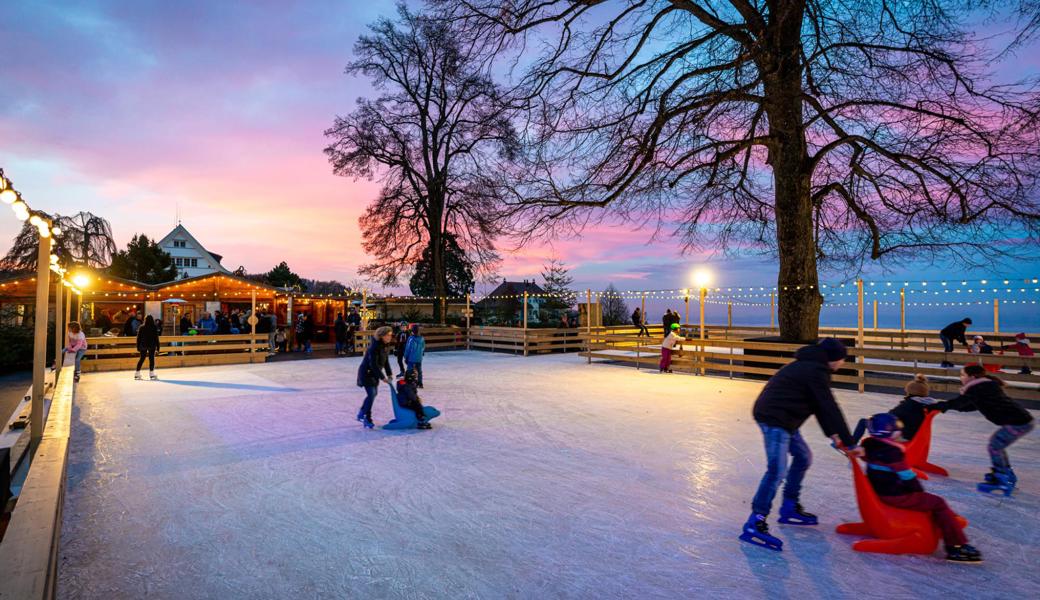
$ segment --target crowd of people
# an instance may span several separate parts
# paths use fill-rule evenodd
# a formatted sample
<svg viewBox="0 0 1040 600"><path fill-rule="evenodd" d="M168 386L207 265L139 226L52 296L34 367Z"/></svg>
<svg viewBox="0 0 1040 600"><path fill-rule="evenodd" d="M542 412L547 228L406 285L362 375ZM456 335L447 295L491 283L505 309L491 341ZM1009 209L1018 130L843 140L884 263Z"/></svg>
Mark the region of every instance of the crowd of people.
<svg viewBox="0 0 1040 600"><path fill-rule="evenodd" d="M891 410L863 420L852 434L830 388L831 374L842 367L848 352L838 339L829 338L796 351L795 360L781 368L769 380L755 402L752 414L764 437L767 469L752 500L752 511L741 533L740 540L775 550L782 550L783 541L771 534L766 521L781 482L784 486L778 521L795 525L817 525L818 518L800 505L801 483L812 462L811 452L799 430L812 415L837 450L866 461L868 481L884 505L928 513L942 533L948 560L958 562L981 562L981 553L969 544L956 514L940 496L925 492L905 454L905 444L915 436L930 411L977 411L999 429L990 437L987 448L992 467L977 486L980 491L1011 493L1017 483L1006 449L1035 428L1032 414L1004 393L1004 382L975 363L961 368L959 395L942 402L931 397L927 378L919 374L905 386L906 398ZM870 437L859 441L865 430Z"/></svg>

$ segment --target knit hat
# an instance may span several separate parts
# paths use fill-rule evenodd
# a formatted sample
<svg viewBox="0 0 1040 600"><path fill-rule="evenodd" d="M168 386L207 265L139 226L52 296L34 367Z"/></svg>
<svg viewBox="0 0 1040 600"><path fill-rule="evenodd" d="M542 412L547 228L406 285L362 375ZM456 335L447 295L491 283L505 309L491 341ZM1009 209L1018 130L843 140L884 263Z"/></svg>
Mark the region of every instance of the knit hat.
<svg viewBox="0 0 1040 600"><path fill-rule="evenodd" d="M1025 333L1021 332L1015 335L1015 339L1018 343L1029 344L1030 342Z"/></svg>
<svg viewBox="0 0 1040 600"><path fill-rule="evenodd" d="M835 338L826 338L818 342L817 346L826 353L828 362L838 361L847 358L847 352L843 343L839 340Z"/></svg>
<svg viewBox="0 0 1040 600"><path fill-rule="evenodd" d="M672 323L670 326L671 331L672 330L676 330L680 329L680 324L676 323Z"/></svg>
<svg viewBox="0 0 1040 600"><path fill-rule="evenodd" d="M905 391L908 396L926 397L930 395L930 388L927 377L922 374L916 374L912 380L905 385Z"/></svg>
<svg viewBox="0 0 1040 600"><path fill-rule="evenodd" d="M888 438L892 436L894 432L901 429L902 425L897 417L889 413L879 413L869 418L867 428L871 436L878 438Z"/></svg>

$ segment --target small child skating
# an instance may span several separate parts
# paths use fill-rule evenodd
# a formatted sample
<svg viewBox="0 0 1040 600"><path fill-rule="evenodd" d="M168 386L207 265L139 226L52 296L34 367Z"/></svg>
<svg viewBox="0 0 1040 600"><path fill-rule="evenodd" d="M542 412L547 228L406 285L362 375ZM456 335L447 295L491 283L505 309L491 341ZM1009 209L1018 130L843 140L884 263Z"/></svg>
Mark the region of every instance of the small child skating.
<svg viewBox="0 0 1040 600"><path fill-rule="evenodd" d="M981 552L969 545L955 514L941 497L924 491L913 470L906 461L903 439L900 435L902 424L892 413L879 413L868 420L869 437L862 442L867 464L867 478L883 504L903 509L930 513L933 520L942 532L947 560L957 562L982 562Z"/></svg>
<svg viewBox="0 0 1040 600"><path fill-rule="evenodd" d="M682 352L682 343L686 340L679 335L680 325L677 323L671 323L669 332L662 343L661 350L661 359L659 365L659 372L664 373L673 373L670 367L673 353L677 354ZM678 345L678 349L675 349L676 345Z"/></svg>
<svg viewBox="0 0 1040 600"><path fill-rule="evenodd" d="M417 429L432 429L431 425L427 420L425 416L424 408L418 395L418 372L414 369L410 368L406 370L403 379L398 380L396 388L398 404L403 408L409 409L414 411L418 420Z"/></svg>
<svg viewBox="0 0 1040 600"><path fill-rule="evenodd" d="M407 339L404 349L404 357L406 370L414 370L417 374L416 379L418 388L423 388L423 378L422 363L425 352L425 338L422 336L419 324L413 324L411 327L411 334Z"/></svg>
<svg viewBox="0 0 1040 600"><path fill-rule="evenodd" d="M67 331L67 343L64 352L75 355L74 378L77 383L80 379L81 369L81 361L87 349L87 344L85 336L78 321L73 321L68 324Z"/></svg>
<svg viewBox="0 0 1040 600"><path fill-rule="evenodd" d="M1032 430L1035 424L1032 415L1018 403L1008 397L1003 389L1003 381L987 372L981 365L971 364L961 370L960 378L963 385L958 396L948 401L937 403L934 408L943 412L954 410L962 412L978 411L992 423L1000 427L990 438L988 448L992 465L991 473L986 474L983 481L977 485L979 491L988 492L1001 491L1006 496L1011 494L1017 482L1017 478L1011 467L1006 448Z"/></svg>

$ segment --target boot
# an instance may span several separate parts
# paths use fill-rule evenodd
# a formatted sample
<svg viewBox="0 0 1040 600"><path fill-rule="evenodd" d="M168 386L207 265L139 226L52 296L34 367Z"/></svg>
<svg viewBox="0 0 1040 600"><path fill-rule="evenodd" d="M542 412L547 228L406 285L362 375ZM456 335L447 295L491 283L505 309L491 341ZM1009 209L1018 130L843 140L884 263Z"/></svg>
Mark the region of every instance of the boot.
<svg viewBox="0 0 1040 600"><path fill-rule="evenodd" d="M780 523L800 525L817 525L818 521L817 516L811 513L806 512L798 502L792 499L784 499L780 509L780 516L778 520Z"/></svg>
<svg viewBox="0 0 1040 600"><path fill-rule="evenodd" d="M142 377L140 371L136 371L134 377L135 380L142 380Z"/></svg>
<svg viewBox="0 0 1040 600"><path fill-rule="evenodd" d="M977 563L982 561L981 553L971 545L966 544L957 546L946 546L947 555L945 560L953 562L966 562Z"/></svg>

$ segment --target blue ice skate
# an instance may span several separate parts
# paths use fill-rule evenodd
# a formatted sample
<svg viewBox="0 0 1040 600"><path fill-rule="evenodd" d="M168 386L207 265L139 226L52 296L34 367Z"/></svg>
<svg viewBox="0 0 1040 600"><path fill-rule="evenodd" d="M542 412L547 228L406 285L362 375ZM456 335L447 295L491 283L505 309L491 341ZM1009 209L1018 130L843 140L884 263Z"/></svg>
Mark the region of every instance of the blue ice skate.
<svg viewBox="0 0 1040 600"><path fill-rule="evenodd" d="M816 515L805 511L801 505L797 501L790 499L784 499L780 511L780 516L778 521L783 524L806 525L818 525L818 519Z"/></svg>
<svg viewBox="0 0 1040 600"><path fill-rule="evenodd" d="M752 513L743 527L743 531L739 538L742 541L765 548L776 551L782 551L783 541L769 534L765 515Z"/></svg>
<svg viewBox="0 0 1040 600"><path fill-rule="evenodd" d="M413 410L401 407L398 401L397 393L392 383L390 386L392 404L395 418L383 426L383 429L390 430L416 429L419 423L415 413ZM424 406L423 409L426 423L440 415L440 411L431 406Z"/></svg>
<svg viewBox="0 0 1040 600"><path fill-rule="evenodd" d="M978 491L986 493L1000 492L1006 497L1011 495L1017 482L1017 478L1011 469L1003 470L994 469L992 473L985 475L985 481L977 484Z"/></svg>

